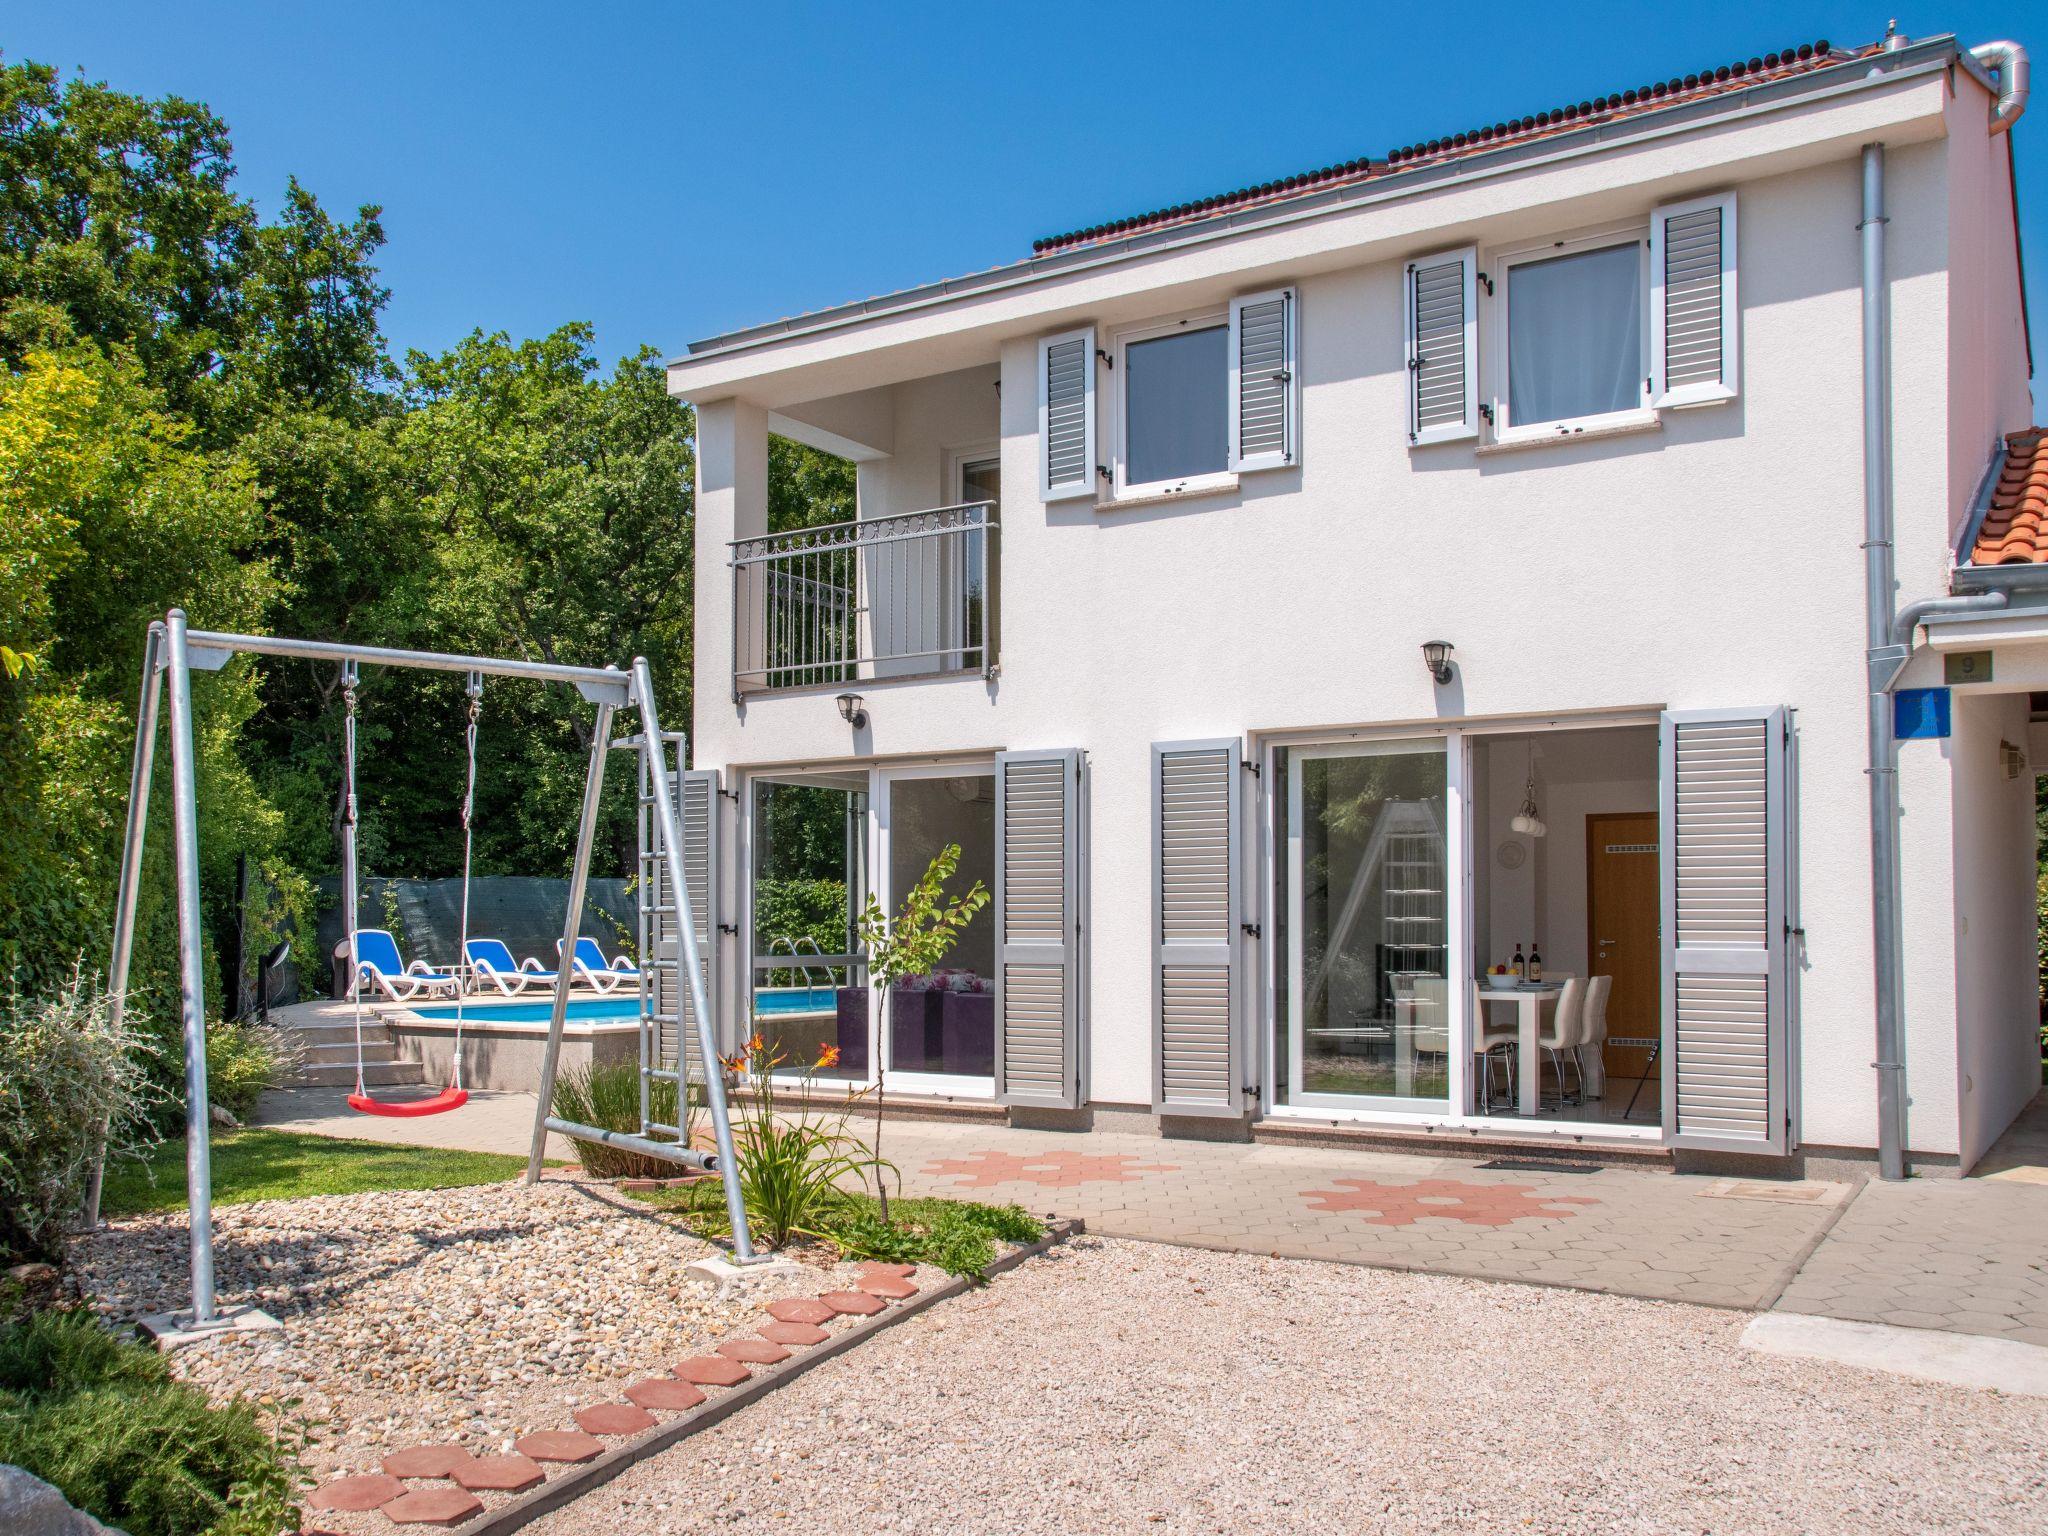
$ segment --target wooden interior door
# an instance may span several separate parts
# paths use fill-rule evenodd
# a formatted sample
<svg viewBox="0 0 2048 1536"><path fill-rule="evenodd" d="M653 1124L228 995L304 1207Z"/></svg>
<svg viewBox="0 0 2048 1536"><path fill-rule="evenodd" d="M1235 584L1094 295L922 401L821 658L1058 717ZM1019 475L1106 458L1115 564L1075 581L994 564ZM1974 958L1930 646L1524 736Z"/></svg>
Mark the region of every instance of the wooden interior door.
<svg viewBox="0 0 2048 1536"><path fill-rule="evenodd" d="M1613 983L1607 1010L1607 1034L1613 1037L1658 1038L1661 1030L1660 942L1659 815L1653 812L1589 814L1587 818L1588 951L1591 975L1611 975ZM1649 1066L1648 1049L1609 1045L1602 1052L1609 1083L1605 1094L1610 1104L1623 1104ZM1655 1081L1645 1085L1637 1101L1638 1115L1647 1108L1654 1117L1659 1098Z"/></svg>

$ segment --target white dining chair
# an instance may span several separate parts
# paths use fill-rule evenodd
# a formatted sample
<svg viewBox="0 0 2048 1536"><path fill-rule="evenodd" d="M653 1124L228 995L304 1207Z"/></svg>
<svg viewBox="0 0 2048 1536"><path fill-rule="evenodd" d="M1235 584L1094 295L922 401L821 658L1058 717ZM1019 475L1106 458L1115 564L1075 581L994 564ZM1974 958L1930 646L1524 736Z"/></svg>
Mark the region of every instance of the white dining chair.
<svg viewBox="0 0 2048 1536"><path fill-rule="evenodd" d="M1492 1114L1492 1068L1497 1059L1504 1067L1507 1089L1507 1103L1516 1104L1516 1079L1519 1039L1516 1030L1494 1027L1491 1022L1493 1015L1486 1005L1483 985L1475 980L1472 984L1471 1010L1474 1054L1478 1069L1478 1100L1481 1114Z"/></svg>
<svg viewBox="0 0 2048 1536"><path fill-rule="evenodd" d="M1558 1106L1561 1110L1571 1100L1567 1095L1564 1074L1564 1059L1571 1055L1576 1066L1575 1049L1582 1037L1582 1018L1586 983L1582 978L1572 977L1565 981L1554 1007L1547 1030L1538 1033L1538 1047L1549 1054L1558 1082ZM1580 1074L1581 1098L1584 1077Z"/></svg>
<svg viewBox="0 0 2048 1536"><path fill-rule="evenodd" d="M1596 975L1589 979L1582 1009L1580 1039L1575 1055L1581 1075L1582 1096L1604 1097L1605 1077L1603 1047L1608 1031L1606 1014L1613 981L1611 975ZM1591 1076L1585 1071L1589 1051L1593 1065Z"/></svg>

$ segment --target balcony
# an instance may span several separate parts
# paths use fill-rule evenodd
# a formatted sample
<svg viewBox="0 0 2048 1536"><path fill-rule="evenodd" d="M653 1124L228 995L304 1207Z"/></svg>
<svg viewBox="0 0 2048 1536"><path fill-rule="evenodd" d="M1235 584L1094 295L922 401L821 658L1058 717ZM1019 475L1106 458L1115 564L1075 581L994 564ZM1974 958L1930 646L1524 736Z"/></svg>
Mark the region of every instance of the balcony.
<svg viewBox="0 0 2048 1536"><path fill-rule="evenodd" d="M997 525L994 502L984 501L733 540L734 699L793 689L838 686L870 680L979 672L992 676L996 657Z"/></svg>

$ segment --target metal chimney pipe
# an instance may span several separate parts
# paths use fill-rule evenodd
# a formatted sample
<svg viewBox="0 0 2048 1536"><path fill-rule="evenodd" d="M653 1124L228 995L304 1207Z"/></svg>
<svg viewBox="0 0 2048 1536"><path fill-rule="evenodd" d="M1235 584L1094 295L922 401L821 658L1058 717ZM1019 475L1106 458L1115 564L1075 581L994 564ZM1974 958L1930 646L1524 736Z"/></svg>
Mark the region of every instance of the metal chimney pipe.
<svg viewBox="0 0 2048 1536"><path fill-rule="evenodd" d="M2008 131L2026 111L2030 90L2030 67L2028 55L2023 46L2010 40L1999 40L1979 45L1970 50L1971 56L1984 67L1997 72L2000 84L1989 128L1992 135Z"/></svg>

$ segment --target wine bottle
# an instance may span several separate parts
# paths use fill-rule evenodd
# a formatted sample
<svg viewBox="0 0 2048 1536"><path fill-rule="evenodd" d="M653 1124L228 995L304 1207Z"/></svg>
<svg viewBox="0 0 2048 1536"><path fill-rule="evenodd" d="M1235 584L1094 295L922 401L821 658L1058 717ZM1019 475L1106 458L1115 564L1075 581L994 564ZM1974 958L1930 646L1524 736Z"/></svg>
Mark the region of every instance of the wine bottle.
<svg viewBox="0 0 2048 1536"><path fill-rule="evenodd" d="M1518 979L1526 979L1527 971L1527 962L1519 940L1517 940L1510 964L1510 970Z"/></svg>
<svg viewBox="0 0 2048 1536"><path fill-rule="evenodd" d="M1532 982L1540 981L1542 977L1542 961L1536 945L1533 940L1528 958L1527 979Z"/></svg>

